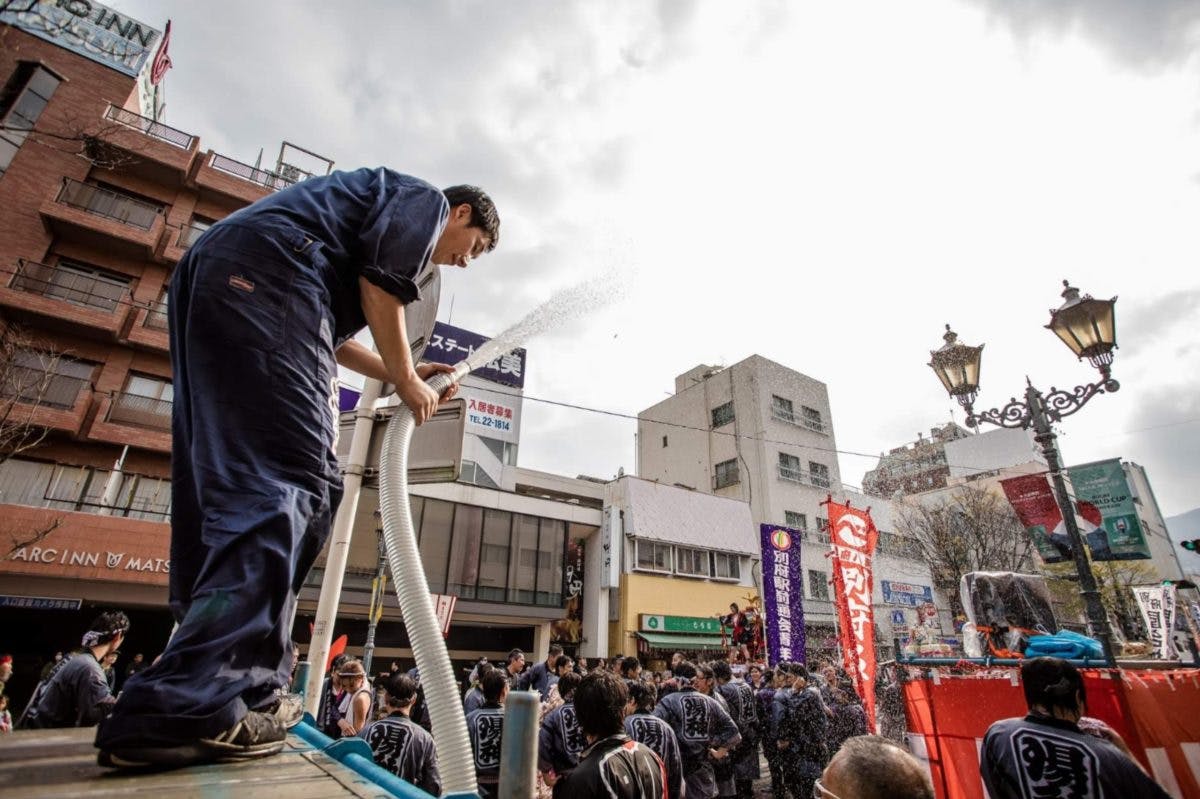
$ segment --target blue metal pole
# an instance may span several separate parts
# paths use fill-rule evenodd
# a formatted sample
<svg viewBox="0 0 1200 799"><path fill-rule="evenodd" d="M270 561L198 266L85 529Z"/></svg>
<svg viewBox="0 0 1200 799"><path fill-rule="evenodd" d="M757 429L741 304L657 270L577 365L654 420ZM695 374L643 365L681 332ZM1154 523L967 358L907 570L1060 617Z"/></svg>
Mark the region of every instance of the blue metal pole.
<svg viewBox="0 0 1200 799"><path fill-rule="evenodd" d="M540 696L534 691L510 691L505 700L505 712L501 750L501 760L498 793L499 799L526 799L535 795L536 789L538 718L540 709Z"/></svg>

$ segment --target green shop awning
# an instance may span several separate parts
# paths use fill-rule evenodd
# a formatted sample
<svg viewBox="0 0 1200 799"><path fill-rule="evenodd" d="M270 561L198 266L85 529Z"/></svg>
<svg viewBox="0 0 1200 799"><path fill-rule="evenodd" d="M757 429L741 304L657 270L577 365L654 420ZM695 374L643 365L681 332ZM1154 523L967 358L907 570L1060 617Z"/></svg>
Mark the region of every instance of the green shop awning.
<svg viewBox="0 0 1200 799"><path fill-rule="evenodd" d="M637 632L636 635L652 647L659 649L717 650L727 649L727 644L723 645L721 636L673 634L663 633Z"/></svg>

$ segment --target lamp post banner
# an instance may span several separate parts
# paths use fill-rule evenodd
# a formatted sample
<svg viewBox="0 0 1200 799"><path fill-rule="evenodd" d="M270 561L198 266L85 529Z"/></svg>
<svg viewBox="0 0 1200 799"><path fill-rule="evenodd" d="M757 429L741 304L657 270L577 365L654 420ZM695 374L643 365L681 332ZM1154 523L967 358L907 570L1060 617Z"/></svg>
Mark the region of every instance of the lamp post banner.
<svg viewBox="0 0 1200 799"><path fill-rule="evenodd" d="M767 644L768 662L773 665L783 661L805 661L805 632L803 602L803 585L801 563L801 532L777 525L761 524L760 529L762 563L765 634Z"/></svg>
<svg viewBox="0 0 1200 799"><path fill-rule="evenodd" d="M1057 563L1072 560L1072 547L1062 521L1062 516L1045 472L1004 479L999 481L1008 500L1044 562Z"/></svg>
<svg viewBox="0 0 1200 799"><path fill-rule="evenodd" d="M878 532L868 511L855 509L831 501L827 503L833 551L833 576L839 625L839 636L845 667L862 701L870 732L876 731L875 684L876 661L874 637L872 556L878 540Z"/></svg>
<svg viewBox="0 0 1200 799"><path fill-rule="evenodd" d="M1164 659L1171 659L1177 656L1174 646L1173 638L1176 586L1172 584L1150 586L1136 586L1132 588L1148 632L1149 641L1157 656Z"/></svg>
<svg viewBox="0 0 1200 799"><path fill-rule="evenodd" d="M1080 514L1087 523L1085 532L1095 560L1149 559L1151 556L1120 458L1085 464L1069 468L1068 472L1079 506ZM1108 551L1098 551L1092 537L1104 541Z"/></svg>

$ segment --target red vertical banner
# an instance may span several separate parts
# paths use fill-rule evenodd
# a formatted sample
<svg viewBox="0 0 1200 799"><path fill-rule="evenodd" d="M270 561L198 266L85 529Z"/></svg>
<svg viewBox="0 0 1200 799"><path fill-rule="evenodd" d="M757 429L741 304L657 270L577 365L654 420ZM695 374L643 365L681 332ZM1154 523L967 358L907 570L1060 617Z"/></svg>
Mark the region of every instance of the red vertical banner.
<svg viewBox="0 0 1200 799"><path fill-rule="evenodd" d="M839 625L839 636L845 668L851 678L860 697L871 731L876 730L875 678L876 674L876 661L874 637L872 556L878 540L878 532L867 510L859 510L830 501L826 503L828 509L833 553L833 576Z"/></svg>

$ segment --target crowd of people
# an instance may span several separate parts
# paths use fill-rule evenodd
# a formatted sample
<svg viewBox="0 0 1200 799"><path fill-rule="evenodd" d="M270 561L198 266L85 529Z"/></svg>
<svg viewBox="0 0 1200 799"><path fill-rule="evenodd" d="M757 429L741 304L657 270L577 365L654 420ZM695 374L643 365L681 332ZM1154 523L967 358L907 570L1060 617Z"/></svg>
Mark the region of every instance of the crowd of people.
<svg viewBox="0 0 1200 799"><path fill-rule="evenodd" d="M463 702L480 796L493 798L498 792L506 700L512 690L534 692L541 701L537 757L538 799L589 796L752 799L754 782L769 777L773 797L795 799L933 799L928 771L894 739L869 733L868 720L849 676L832 662L822 661L812 670L802 663L743 664L724 659L696 663L675 652L667 670L649 671L636 656L577 661L552 644L546 658L529 666L522 651L514 650L499 664L481 658L464 678ZM1167 796L1110 726L1086 715L1086 696L1081 675L1069 662L1056 658L1032 658L1023 663L1020 677L1030 713L991 724L980 749L980 774L993 799L1013 799L1069 789L1079 796ZM438 760L417 669L404 672L398 662L371 682L362 661L341 655L334 660L323 689L316 723L330 738L360 737L368 743L379 766L436 796L442 791ZM15 723L4 688L12 671L12 657L0 656L0 729L94 726L110 713L116 700L116 663L130 623L124 613L110 610L95 619L76 650L48 660L34 694ZM126 679L146 665L139 654L125 666Z"/></svg>
<svg viewBox="0 0 1200 799"><path fill-rule="evenodd" d="M849 769L838 764L849 757L856 773L865 760L876 782L855 776L855 784L886 786L873 794L859 787L844 797L932 799L933 794L923 767L893 741L869 734L866 716L847 675L829 662L813 673L800 663L785 663L772 670L761 664L731 664L728 659L692 663L681 653L674 653L668 670L648 671L637 657L574 660L555 644L545 659L528 666L524 652L514 649L500 664L481 659L466 676L463 701L480 795L493 797L498 789L505 702L511 691L536 691L541 701L537 762L539 798L611 795L597 786L621 784L618 796L636 796L750 799L765 760L774 797L810 798L822 778L848 785ZM318 723L330 737L360 736L369 742L379 765L435 794L442 784L416 670L403 674L398 663L376 679L376 700L370 705L362 665L352 658L338 657L326 682ZM621 752L625 778L605 784L596 768L617 767L601 753Z"/></svg>

